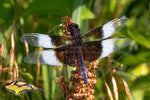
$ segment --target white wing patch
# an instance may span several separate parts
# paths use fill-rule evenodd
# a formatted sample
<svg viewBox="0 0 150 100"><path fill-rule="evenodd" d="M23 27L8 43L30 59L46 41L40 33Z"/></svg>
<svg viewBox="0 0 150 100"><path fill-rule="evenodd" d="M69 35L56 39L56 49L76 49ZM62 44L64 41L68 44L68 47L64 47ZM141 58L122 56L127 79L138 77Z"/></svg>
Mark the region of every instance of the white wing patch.
<svg viewBox="0 0 150 100"><path fill-rule="evenodd" d="M103 25L102 29L103 33L103 39L106 38L107 38L111 36L115 33L122 29L127 23L128 22L128 18L124 16L116 18L115 19Z"/></svg>
<svg viewBox="0 0 150 100"><path fill-rule="evenodd" d="M52 42L52 38L48 35L36 33L26 33L28 34L23 34L20 39L21 39L22 43L23 42L26 40L28 43L29 44L33 46L47 48L53 48L54 46Z"/></svg>
<svg viewBox="0 0 150 100"><path fill-rule="evenodd" d="M57 66L62 65L61 61L60 63L55 54L55 51L51 49L51 50L36 51L28 54L24 59L25 62L28 63L32 63L36 64L40 63L41 64L56 65Z"/></svg>
<svg viewBox="0 0 150 100"><path fill-rule="evenodd" d="M56 56L55 55L55 51L53 50L45 50L47 51L42 51L41 54L41 56L45 64L58 66L61 65L62 65L58 60Z"/></svg>
<svg viewBox="0 0 150 100"><path fill-rule="evenodd" d="M39 46L46 48L53 48L53 46L51 38L50 39L49 35L38 34L38 42Z"/></svg>
<svg viewBox="0 0 150 100"><path fill-rule="evenodd" d="M102 42L102 53L100 57L101 58L103 58L107 56L113 52L115 46L114 41L114 39L108 39L103 41Z"/></svg>
<svg viewBox="0 0 150 100"><path fill-rule="evenodd" d="M102 30L103 32L103 39L109 37L115 33L115 29L112 23L112 21L109 22L104 25L103 26Z"/></svg>

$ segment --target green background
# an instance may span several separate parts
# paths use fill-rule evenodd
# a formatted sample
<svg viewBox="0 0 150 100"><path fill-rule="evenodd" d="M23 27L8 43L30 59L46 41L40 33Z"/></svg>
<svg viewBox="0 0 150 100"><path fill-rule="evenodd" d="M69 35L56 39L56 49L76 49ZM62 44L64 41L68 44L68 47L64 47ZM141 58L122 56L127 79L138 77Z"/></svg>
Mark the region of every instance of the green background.
<svg viewBox="0 0 150 100"><path fill-rule="evenodd" d="M37 65L33 65L24 63L23 60L26 54L24 44L20 40L20 36L25 33L29 33L33 32L46 34L53 30L52 34L58 34L58 29L54 28L63 22L64 17L68 15L67 8L69 9L72 20L79 25L82 33L102 25L115 18L121 16L127 16L129 19L127 26L123 28L120 32L118 32L113 36L124 36L130 38L131 42L128 46L111 55L111 57L102 59L98 65L97 76L98 81L95 87L94 86L95 91L94 95L96 100L104 99L108 99L107 94L105 90L104 84L105 80L109 85L112 90L111 78L107 77L110 74L114 76L117 82L119 90L119 100L126 100L127 98L122 84L120 84L120 77L122 77L127 83L130 89L131 99L136 100L149 100L150 96L150 0L0 0L0 44L4 43L5 47L5 52L0 63L2 66L4 68L9 66L9 57L11 46L11 39L10 37L12 32L15 32L15 59L19 67L19 80L22 80L27 83L33 84L38 89L28 93L23 93L19 96L15 96L14 93L5 90L3 86L10 78L9 71L0 71L0 100L19 100L23 99L30 100L34 99L39 100L47 99L48 100L63 100L64 98L57 82L61 76L63 70L58 70L59 68L55 68L44 65L40 67L40 74L37 74ZM39 49L29 45L30 52ZM108 66L107 63L108 59L111 59L111 62Z"/></svg>

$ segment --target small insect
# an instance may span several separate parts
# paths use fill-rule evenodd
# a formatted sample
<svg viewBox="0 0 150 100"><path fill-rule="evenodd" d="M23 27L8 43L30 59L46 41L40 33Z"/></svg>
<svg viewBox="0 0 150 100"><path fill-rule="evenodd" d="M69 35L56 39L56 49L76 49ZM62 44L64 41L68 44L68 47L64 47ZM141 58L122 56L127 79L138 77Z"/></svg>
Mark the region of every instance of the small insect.
<svg viewBox="0 0 150 100"><path fill-rule="evenodd" d="M73 65L77 63L81 71L84 82L87 84L87 76L85 66L86 68L85 62L88 61L93 61L107 56L111 53L118 49L120 49L119 45L117 41L124 40L126 39L124 38L119 37L117 38L113 38L109 39L110 35L111 36L122 28L126 25L128 21L128 17L122 16L124 17L119 17L107 23L102 26L95 29L91 30L86 33L82 35L80 34L80 30L78 25L74 23L68 25L68 29L71 35L69 36L64 36L48 35L36 33L28 33L21 36L21 41L25 41L26 40L29 44L34 46L46 48L51 48L48 50L38 51L30 53L25 57L24 61L28 63L32 63L36 64L40 62L40 64L56 65L57 66L65 64L68 65Z"/></svg>

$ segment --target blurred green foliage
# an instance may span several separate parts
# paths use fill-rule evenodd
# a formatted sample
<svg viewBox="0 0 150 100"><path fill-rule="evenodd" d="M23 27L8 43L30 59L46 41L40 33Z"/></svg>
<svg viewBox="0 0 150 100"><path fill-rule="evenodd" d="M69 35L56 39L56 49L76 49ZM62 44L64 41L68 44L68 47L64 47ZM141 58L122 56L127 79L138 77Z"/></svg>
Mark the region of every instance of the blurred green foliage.
<svg viewBox="0 0 150 100"><path fill-rule="evenodd" d="M25 99L30 100L34 99L39 100L45 99L50 100L60 100L65 98L62 96L62 92L59 88L59 84L55 82L60 78L62 72L52 67L48 67L45 65L39 68L38 70L43 70L37 75L37 65L33 65L24 63L22 59L26 56L24 44L20 42L20 36L25 33L29 33L33 32L46 34L50 31L54 31L50 34L58 34L58 29L54 30L56 25L57 26L62 23L63 18L68 15L67 8L69 9L71 18L75 23L79 24L82 34L88 30L102 25L110 20L119 16L126 16L129 18L129 22L127 26L119 32L114 35L119 36L123 36L127 37L131 40L131 44L127 47L119 51L109 58L112 62L108 69L106 65L108 57L100 61L99 67L101 71L98 69L97 73L97 77L98 81L95 87L95 91L94 95L96 100L102 99L108 99L105 91L104 84L104 79L111 86L110 78L106 77L108 72L114 75L115 79L119 82L119 76L121 76L129 85L133 100L149 100L150 96L150 22L150 0L58 0L60 1L52 0L1 0L0 3L0 46L3 42L5 46L5 51L2 62L0 62L4 68L9 66L9 55L11 47L10 36L12 32L15 32L15 58L17 61L19 68L19 78L37 87L38 88L37 92L36 90L28 93L22 94L18 97L11 93L3 89L2 85L3 86L10 77L7 71L0 71L0 100L18 100ZM119 92L119 100L126 100L127 98L124 90L122 85L117 87L122 88ZM34 51L35 47L30 47L30 52ZM115 68L118 74L112 73Z"/></svg>

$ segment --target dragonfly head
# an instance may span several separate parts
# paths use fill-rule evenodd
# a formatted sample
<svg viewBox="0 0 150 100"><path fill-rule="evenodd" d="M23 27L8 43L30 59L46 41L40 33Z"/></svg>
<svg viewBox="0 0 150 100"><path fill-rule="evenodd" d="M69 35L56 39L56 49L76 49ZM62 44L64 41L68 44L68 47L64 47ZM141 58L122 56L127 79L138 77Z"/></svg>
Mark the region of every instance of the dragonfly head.
<svg viewBox="0 0 150 100"><path fill-rule="evenodd" d="M69 25L68 28L68 29L71 34L72 36L74 32L75 31L79 31L80 30L78 25L74 23L73 23Z"/></svg>

